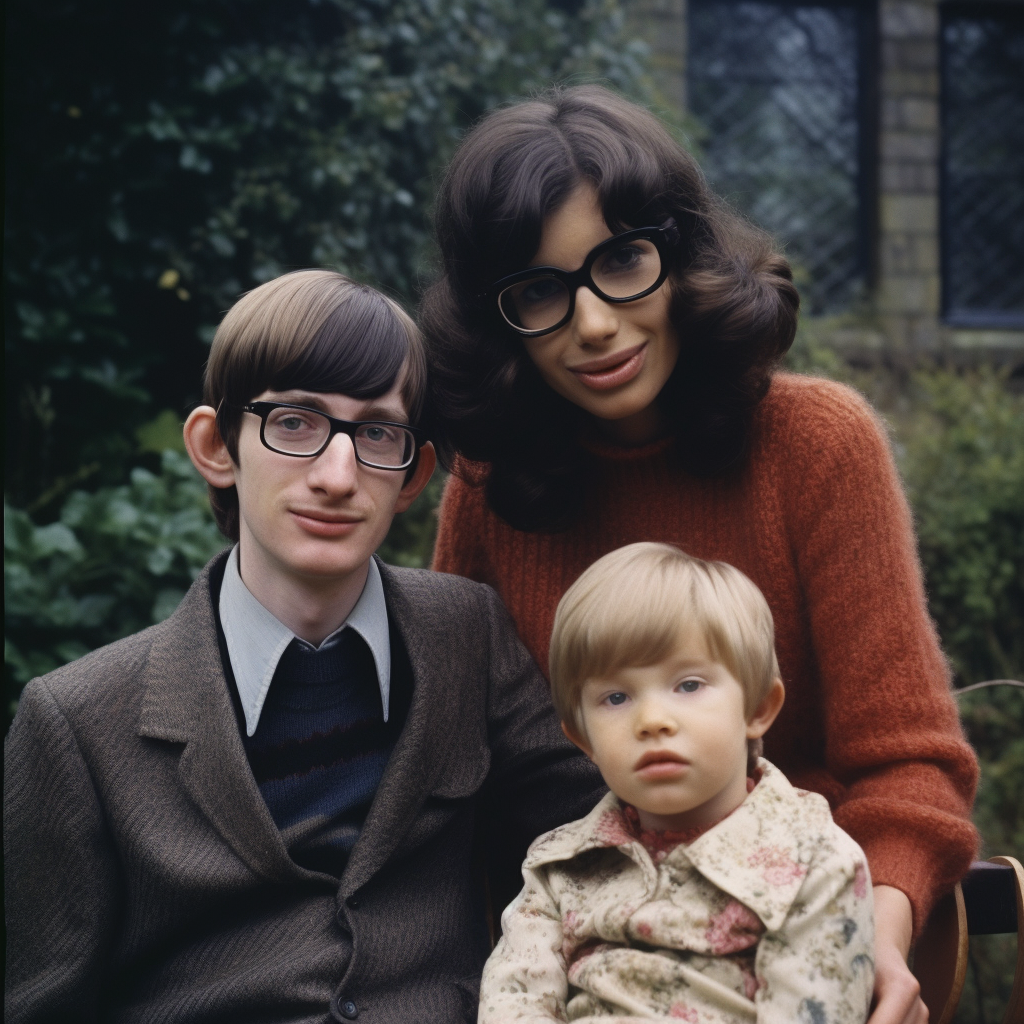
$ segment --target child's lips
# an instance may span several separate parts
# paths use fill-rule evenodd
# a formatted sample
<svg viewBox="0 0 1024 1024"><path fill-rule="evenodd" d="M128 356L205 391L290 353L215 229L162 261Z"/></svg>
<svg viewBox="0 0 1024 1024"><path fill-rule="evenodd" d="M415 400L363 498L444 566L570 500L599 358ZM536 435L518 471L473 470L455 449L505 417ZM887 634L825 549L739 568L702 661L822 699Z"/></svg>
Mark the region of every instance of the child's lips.
<svg viewBox="0 0 1024 1024"><path fill-rule="evenodd" d="M653 751L644 754L637 762L633 769L638 775L647 780L675 779L683 775L688 769L689 763L686 759L671 751Z"/></svg>

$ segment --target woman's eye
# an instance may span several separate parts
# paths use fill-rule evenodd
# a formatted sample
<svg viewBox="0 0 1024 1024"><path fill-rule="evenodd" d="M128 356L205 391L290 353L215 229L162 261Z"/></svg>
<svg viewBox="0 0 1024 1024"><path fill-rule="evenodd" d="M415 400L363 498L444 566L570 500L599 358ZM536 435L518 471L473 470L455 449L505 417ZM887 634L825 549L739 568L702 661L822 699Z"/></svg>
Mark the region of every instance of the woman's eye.
<svg viewBox="0 0 1024 1024"><path fill-rule="evenodd" d="M519 300L531 304L547 302L555 298L562 290L561 283L553 279L539 279L526 285L520 293Z"/></svg>
<svg viewBox="0 0 1024 1024"><path fill-rule="evenodd" d="M615 270L630 269L641 259L643 254L638 247L631 245L625 245L610 252L606 258L605 265L608 270Z"/></svg>
<svg viewBox="0 0 1024 1024"><path fill-rule="evenodd" d="M699 679L691 678L684 680L678 684L677 689L681 690L688 693L696 692L701 687L701 682Z"/></svg>
<svg viewBox="0 0 1024 1024"><path fill-rule="evenodd" d="M609 694L605 699L607 703L613 706L618 706L624 703L627 699L627 695L620 692Z"/></svg>

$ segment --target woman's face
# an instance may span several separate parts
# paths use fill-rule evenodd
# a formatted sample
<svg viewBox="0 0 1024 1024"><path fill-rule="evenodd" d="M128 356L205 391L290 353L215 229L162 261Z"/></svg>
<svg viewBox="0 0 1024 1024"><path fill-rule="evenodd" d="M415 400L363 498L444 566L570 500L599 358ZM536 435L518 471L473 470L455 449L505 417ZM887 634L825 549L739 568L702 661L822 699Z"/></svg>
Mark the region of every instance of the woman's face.
<svg viewBox="0 0 1024 1024"><path fill-rule="evenodd" d="M547 384L556 392L598 419L606 435L623 444L643 444L662 433L662 420L656 400L677 362L679 342L668 316L672 297L668 280L654 292L638 300L619 304L607 303L584 286L578 290L573 318L556 332L538 337L524 337L522 343ZM543 224L541 244L530 266L551 266L572 272L581 266L591 249L614 234L605 222L594 188L582 184Z"/></svg>

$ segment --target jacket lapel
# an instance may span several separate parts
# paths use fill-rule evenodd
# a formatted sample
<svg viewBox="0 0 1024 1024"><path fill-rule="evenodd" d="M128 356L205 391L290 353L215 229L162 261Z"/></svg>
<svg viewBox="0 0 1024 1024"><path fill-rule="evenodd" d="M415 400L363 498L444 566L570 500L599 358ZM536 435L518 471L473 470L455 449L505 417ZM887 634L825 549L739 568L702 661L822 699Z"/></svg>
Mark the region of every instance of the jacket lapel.
<svg viewBox="0 0 1024 1024"><path fill-rule="evenodd" d="M479 789L490 767L486 732L486 715L476 708L475 700L486 701L486 639L473 643L471 623L463 621L464 635L452 635L453 612L445 606L446 591L432 574L398 570L378 561L392 629L408 654L412 672L412 698L406 722L390 758L359 839L352 852L341 883L341 895L346 897L368 881L400 846L429 795L451 800L470 796ZM473 650L479 653L479 665L474 664ZM452 648L453 640L460 642L457 654Z"/></svg>
<svg viewBox="0 0 1024 1024"><path fill-rule="evenodd" d="M139 723L139 735L184 745L178 768L181 785L231 848L256 874L277 880L308 875L291 860L250 769L241 740L222 665L210 589L210 572L221 568L217 559L203 570L174 614L156 629L160 635L150 650L145 695Z"/></svg>

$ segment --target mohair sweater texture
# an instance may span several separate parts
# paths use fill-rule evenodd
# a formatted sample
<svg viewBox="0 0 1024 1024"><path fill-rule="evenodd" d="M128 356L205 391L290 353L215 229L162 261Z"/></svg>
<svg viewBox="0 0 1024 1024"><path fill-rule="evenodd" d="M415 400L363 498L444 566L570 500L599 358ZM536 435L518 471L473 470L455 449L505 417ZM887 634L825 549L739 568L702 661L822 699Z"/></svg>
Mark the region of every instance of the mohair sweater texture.
<svg viewBox="0 0 1024 1024"><path fill-rule="evenodd" d="M752 421L749 456L738 470L713 480L692 477L677 467L671 438L638 448L594 447L595 465L583 517L566 533L527 533L513 529L490 510L485 497L486 466L464 463L450 479L443 499L433 568L488 583L501 594L527 647L545 670L555 609L559 598L588 565L611 550L636 541L667 541L698 557L732 563L762 589L774 616L777 653L786 690L785 706L765 739L765 753L797 787L825 795L837 823L864 848L874 883L894 886L910 896L916 935L936 898L965 873L978 845L969 816L977 781L977 762L962 733L950 689L949 670L927 610L911 517L883 428L862 398L844 385L799 375L777 374Z"/></svg>

